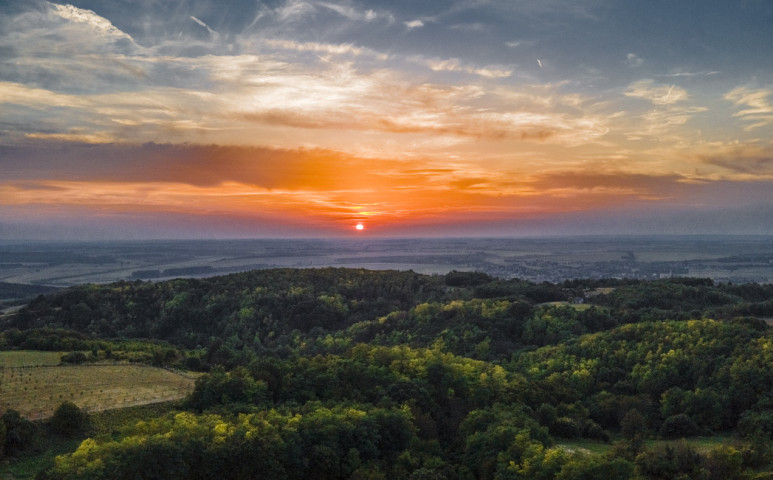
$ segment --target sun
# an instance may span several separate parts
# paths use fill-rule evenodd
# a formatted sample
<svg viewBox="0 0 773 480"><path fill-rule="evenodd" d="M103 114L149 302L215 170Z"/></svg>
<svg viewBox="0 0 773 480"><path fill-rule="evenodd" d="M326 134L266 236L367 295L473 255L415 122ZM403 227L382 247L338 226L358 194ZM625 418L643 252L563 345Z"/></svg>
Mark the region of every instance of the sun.
<svg viewBox="0 0 773 480"><path fill-rule="evenodd" d="M362 223L357 223L355 227L356 230L360 231L364 230L365 227L364 226Z"/></svg>

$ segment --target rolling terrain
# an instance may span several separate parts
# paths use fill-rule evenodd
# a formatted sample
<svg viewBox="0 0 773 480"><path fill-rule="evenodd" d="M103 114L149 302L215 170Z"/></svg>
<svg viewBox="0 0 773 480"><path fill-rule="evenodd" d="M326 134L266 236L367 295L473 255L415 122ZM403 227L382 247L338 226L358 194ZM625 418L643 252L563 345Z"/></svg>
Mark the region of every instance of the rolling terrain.
<svg viewBox="0 0 773 480"><path fill-rule="evenodd" d="M149 282L138 280L70 287L36 299L1 321L0 346L7 351L88 352L76 367L36 367L97 369L104 356L152 365L203 372L189 396L157 416L122 426L114 436L91 437L85 431L81 445L39 469L41 478L112 478L133 474L164 478L251 478L259 471L269 478L345 478L546 479L765 478L772 470L773 333L765 320L773 316L773 285L720 283L709 278L623 279L577 279L555 283L496 278L481 272L453 271L444 275L425 275L415 272L335 268L263 269L215 277ZM85 397L98 397L96 383Z"/></svg>

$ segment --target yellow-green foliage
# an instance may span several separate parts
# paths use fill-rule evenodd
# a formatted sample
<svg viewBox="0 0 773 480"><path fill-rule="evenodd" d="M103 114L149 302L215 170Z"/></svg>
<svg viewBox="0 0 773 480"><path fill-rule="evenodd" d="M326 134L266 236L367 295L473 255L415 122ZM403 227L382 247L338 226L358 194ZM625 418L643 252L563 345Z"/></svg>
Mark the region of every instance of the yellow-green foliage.
<svg viewBox="0 0 773 480"><path fill-rule="evenodd" d="M70 401L89 412L182 399L194 389L194 379L164 369L137 365L91 365L80 366L7 367L0 369L0 412L10 409L18 410L22 415L31 419L48 418L63 401Z"/></svg>
<svg viewBox="0 0 773 480"><path fill-rule="evenodd" d="M120 438L85 439L72 454L58 456L50 473L52 478L66 479L139 478L253 478L256 474L264 478L366 478L369 471L388 471L403 479L407 477L399 458L416 439L411 426L411 415L407 407L399 409L383 409L370 406L361 407L339 406L332 408L309 406L297 412L266 410L253 414L226 417L212 414L200 415L185 412L137 423L122 430Z"/></svg>

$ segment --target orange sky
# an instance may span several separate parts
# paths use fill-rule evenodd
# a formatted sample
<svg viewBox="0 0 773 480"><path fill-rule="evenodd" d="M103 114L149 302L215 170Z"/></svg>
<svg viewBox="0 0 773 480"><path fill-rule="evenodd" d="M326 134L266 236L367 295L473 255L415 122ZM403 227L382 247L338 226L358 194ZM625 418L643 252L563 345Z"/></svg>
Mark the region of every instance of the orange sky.
<svg viewBox="0 0 773 480"><path fill-rule="evenodd" d="M773 91L773 70L758 61L773 54L769 25L759 19L773 14L770 4L754 2L739 10L710 5L694 16L689 8L673 10L671 18L659 18L656 9L551 0L535 5L522 2L431 2L409 6L376 1L325 2L284 0L271 7L236 1L227 7L205 0L140 6L128 13L121 2L57 2L13 0L0 17L0 238L74 237L169 236L498 235L569 233L773 233ZM704 33L723 21L723 44ZM654 21L651 31L624 27L638 25L644 16ZM558 24L565 26L558 38L551 29Z"/></svg>

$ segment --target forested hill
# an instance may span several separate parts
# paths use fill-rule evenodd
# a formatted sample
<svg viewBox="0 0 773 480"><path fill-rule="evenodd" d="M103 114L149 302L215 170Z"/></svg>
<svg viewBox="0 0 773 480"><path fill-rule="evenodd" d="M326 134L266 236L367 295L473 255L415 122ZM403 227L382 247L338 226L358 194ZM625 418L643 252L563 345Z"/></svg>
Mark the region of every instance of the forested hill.
<svg viewBox="0 0 773 480"><path fill-rule="evenodd" d="M407 343L415 347L428 347L441 338L450 352L486 360L509 359L514 349L558 343L579 335L610 329L622 324L646 321L702 319L731 320L741 317L773 317L773 285L746 284L742 285L715 284L709 279L680 278L656 281L617 280L569 281L559 284L495 279L480 273L452 272L443 276L428 276L411 272L377 271L330 268L261 270L204 279L181 279L155 283L142 281L72 287L52 295L40 296L1 326L5 329L64 328L102 338L147 338L163 340L184 348L222 348L240 352L277 352L298 347L302 338L307 351L323 337L333 336L344 342L364 342L388 345ZM485 341L491 346L486 352L474 347Z"/></svg>
<svg viewBox="0 0 773 480"><path fill-rule="evenodd" d="M161 468L160 478L253 478L258 470L267 478L560 479L601 478L742 478L768 470L773 456L773 335L765 320L773 315L773 285L714 284L711 280L682 278L655 281L577 280L557 284L495 279L480 273L453 272L440 277L409 272L332 269L262 270L212 278L79 286L38 298L3 323L0 346L7 348L61 349L68 330L97 339L150 339L168 342L178 353L166 357L179 366L206 371L180 413L125 429L120 437L90 440L46 473L53 478L106 478ZM719 434L731 437L734 445L699 451L688 444L647 447L644 440ZM613 442L607 454L597 455L561 445L565 442Z"/></svg>

